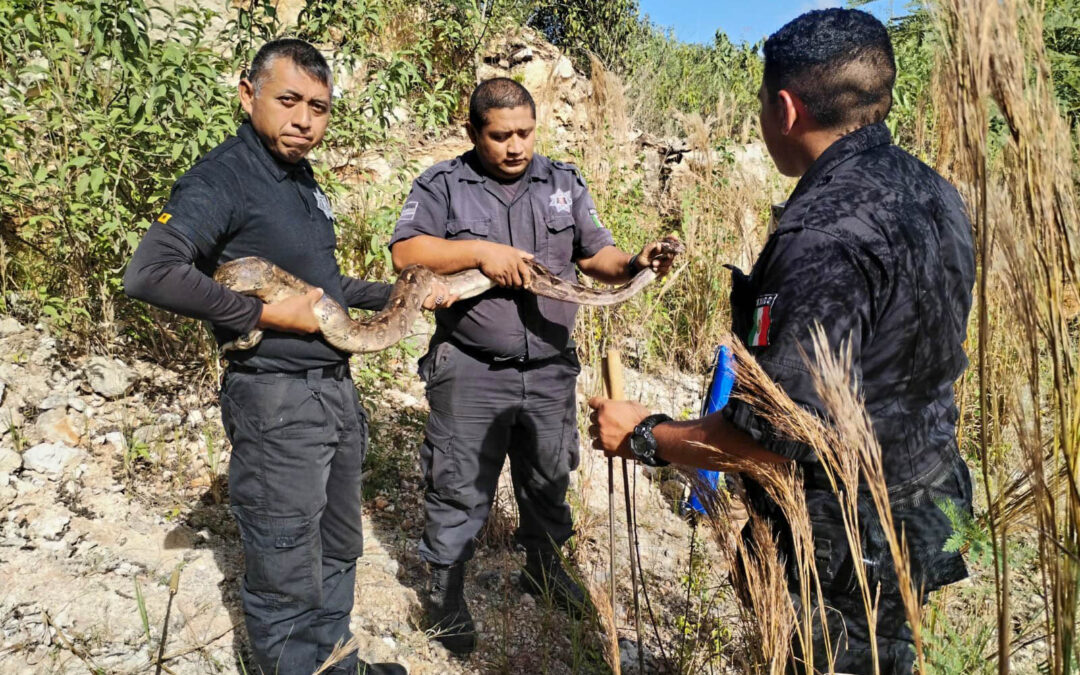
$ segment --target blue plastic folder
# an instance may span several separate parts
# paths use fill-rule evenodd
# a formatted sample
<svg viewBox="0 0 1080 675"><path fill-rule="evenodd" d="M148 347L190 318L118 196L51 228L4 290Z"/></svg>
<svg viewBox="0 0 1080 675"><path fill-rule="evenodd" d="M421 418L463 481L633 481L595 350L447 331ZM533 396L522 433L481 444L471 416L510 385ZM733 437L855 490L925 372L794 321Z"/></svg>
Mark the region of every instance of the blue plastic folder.
<svg viewBox="0 0 1080 675"><path fill-rule="evenodd" d="M714 370L708 393L703 403L702 416L710 414L722 409L728 401L735 382L735 363L730 349L725 346L719 346L716 351ZM722 474L718 471L699 470L698 473L703 482L715 490L719 483ZM700 513L704 513L705 509L696 493L697 489L692 489L688 505L692 509Z"/></svg>

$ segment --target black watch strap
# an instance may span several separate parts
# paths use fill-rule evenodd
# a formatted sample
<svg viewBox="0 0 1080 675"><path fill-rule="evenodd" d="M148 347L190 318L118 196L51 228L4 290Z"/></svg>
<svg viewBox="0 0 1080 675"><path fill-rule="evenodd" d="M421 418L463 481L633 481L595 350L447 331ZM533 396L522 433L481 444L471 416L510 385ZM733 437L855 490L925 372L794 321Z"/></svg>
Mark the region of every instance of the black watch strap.
<svg viewBox="0 0 1080 675"><path fill-rule="evenodd" d="M668 466L668 462L657 455L658 444L653 434L653 428L660 423L671 421L672 418L664 414L655 414L647 417L634 428L630 440L630 448L636 459L647 466L657 467Z"/></svg>

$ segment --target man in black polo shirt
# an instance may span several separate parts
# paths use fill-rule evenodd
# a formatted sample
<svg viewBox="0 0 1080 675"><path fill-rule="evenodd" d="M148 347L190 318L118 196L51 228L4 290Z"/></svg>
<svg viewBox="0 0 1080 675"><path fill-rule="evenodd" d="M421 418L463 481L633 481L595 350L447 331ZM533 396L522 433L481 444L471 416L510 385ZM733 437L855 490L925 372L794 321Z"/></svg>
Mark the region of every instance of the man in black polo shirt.
<svg viewBox="0 0 1080 675"><path fill-rule="evenodd" d="M956 190L931 169L892 144L884 119L890 107L895 65L887 30L871 15L854 9L813 11L796 19L766 40L764 80L760 91L762 135L780 172L800 180L749 276L734 270L731 300L733 328L768 374L797 403L824 418L824 408L802 355L813 354L811 331L820 322L833 348L850 339L854 373L880 445L892 512L906 539L916 591L924 594L967 576L962 556L942 550L952 528L937 502L946 499L970 514L972 493L969 472L958 452L953 384L968 364L963 349L974 278L974 257L970 223ZM802 468L827 621L837 672L866 673L875 671L868 627L838 506L811 448L781 436L746 403L735 399L721 411L691 422L666 422L637 403L592 399L595 445L609 452L657 464L667 461L707 468L726 468L723 456L699 444L761 462L798 462ZM892 560L868 497L860 494L860 514L867 528L858 556L864 561L872 593L881 592L876 634L880 673L911 673L914 653ZM771 523L788 563L787 576L796 603L798 586L790 530L761 487L746 479L748 499ZM825 668L825 646L820 625L814 628L814 666ZM803 672L796 642L793 669Z"/></svg>
<svg viewBox="0 0 1080 675"><path fill-rule="evenodd" d="M471 95L467 129L475 149L451 160L434 165L415 180L390 242L395 268L419 263L445 274L476 267L502 287L436 313L437 329L420 367L431 409L420 454L426 481L426 524L419 551L432 568L429 614L438 638L454 653L465 654L476 648L475 628L463 595L465 564L473 556L474 541L490 511L502 465L508 455L520 519L516 539L526 550L524 589L535 594L549 589L559 605L572 612L580 611L585 596L561 566L558 549L573 535L571 511L565 499L571 472L579 463L575 387L580 367L571 337L577 305L536 296L522 289L531 273L523 261L534 258L561 278L576 281L578 270L607 283L624 282L645 265L664 275L672 263L655 242L636 255L617 250L610 232L601 225L592 199L576 167L534 154L536 107L527 89L511 79L497 78L481 83Z"/></svg>
<svg viewBox="0 0 1080 675"><path fill-rule="evenodd" d="M333 348L319 334L312 306L325 292L346 308L382 309L388 299L390 286L341 276L334 255L336 242L330 203L316 183L305 155L323 139L331 109L331 72L317 49L300 40L284 39L264 45L238 89L248 121L177 181L167 206L141 242L124 276L125 290L131 296L175 312L210 322L220 345L257 327L266 331L256 348L230 352L221 394L222 420L233 447L229 470L229 499L244 545L246 570L241 595L256 666L264 673L309 674L328 658L336 642L348 640L355 581L355 561L362 553L361 474L367 439L367 419L348 371L348 355ZM220 264L245 256L261 256L317 287L310 293L269 305L226 289L209 277ZM336 670L354 674L360 664L372 673L403 673L401 666L361 664L353 652ZM452 300L444 287L435 290Z"/></svg>

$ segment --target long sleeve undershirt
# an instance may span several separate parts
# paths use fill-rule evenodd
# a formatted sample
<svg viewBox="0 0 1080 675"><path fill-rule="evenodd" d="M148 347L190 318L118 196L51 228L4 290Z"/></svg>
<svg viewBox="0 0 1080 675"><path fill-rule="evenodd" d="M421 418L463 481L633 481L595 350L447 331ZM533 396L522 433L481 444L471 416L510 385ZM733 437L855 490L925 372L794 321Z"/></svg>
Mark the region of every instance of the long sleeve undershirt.
<svg viewBox="0 0 1080 675"><path fill-rule="evenodd" d="M194 243L168 225L153 223L135 252L124 276L125 291L129 296L182 315L209 322L239 333L245 333L255 328L261 315L262 302L258 299L235 292L219 284L193 265L199 254ZM342 276L340 280L347 306L381 311L390 296L391 285Z"/></svg>

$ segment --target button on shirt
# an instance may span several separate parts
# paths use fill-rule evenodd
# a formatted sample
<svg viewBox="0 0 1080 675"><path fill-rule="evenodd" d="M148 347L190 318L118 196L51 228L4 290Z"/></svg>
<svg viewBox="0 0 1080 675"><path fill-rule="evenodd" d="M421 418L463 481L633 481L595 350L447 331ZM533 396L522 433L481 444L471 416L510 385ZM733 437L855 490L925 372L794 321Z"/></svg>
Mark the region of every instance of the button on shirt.
<svg viewBox="0 0 1080 675"><path fill-rule="evenodd" d="M176 258L182 263L194 263L201 273L210 276L219 265L244 256L260 256L318 288L342 305L381 310L389 296L390 286L341 276L334 254L336 241L330 202L317 184L307 160L292 164L280 161L269 152L249 123L244 123L235 135L211 151L175 183L169 202L136 253L125 276L125 286L142 288L148 301L171 310L211 321L219 344L233 339L241 332L253 328L261 309L255 300L246 315L235 294L204 279L175 283ZM228 357L249 367L278 371L295 371L341 363L348 355L330 346L319 334L305 335L267 331L254 349L230 352ZM205 306L194 306L190 298L176 296L183 292L205 294ZM167 294L157 287L164 279L179 287ZM216 309L230 305L230 311Z"/></svg>
<svg viewBox="0 0 1080 675"><path fill-rule="evenodd" d="M572 282L578 277L574 261L592 256L613 242L612 234L600 224L593 201L576 167L535 154L520 185L513 193L484 173L473 150L454 159L437 164L416 179L395 228L390 245L418 235L427 235L454 241L481 240L507 244L535 255L535 259L561 278ZM522 289L495 288L474 299L458 301L452 307L436 312L437 328L436 339L450 339L463 348L493 360L540 361L560 354L573 344L570 338L577 309L575 304L536 296Z"/></svg>
<svg viewBox="0 0 1080 675"><path fill-rule="evenodd" d="M797 403L818 414L825 414L800 350L812 356L811 332L816 322L822 324L835 351L844 339L851 342L854 372L881 447L886 480L890 486L921 478L955 455L956 408L953 399L953 384L968 364L963 349L975 271L971 227L957 191L936 172L892 144L887 127L878 123L850 133L828 148L801 179L749 276L733 270L732 299L733 331L744 340L765 371ZM734 401L724 410L727 418L773 452L801 462L816 462L810 448L781 437L745 403Z"/></svg>

